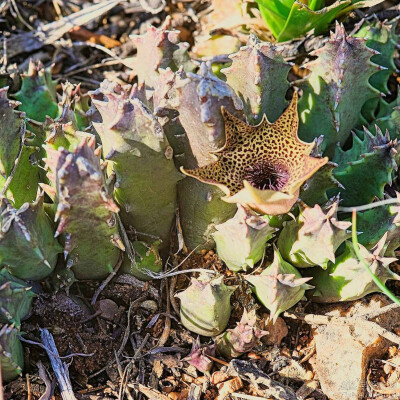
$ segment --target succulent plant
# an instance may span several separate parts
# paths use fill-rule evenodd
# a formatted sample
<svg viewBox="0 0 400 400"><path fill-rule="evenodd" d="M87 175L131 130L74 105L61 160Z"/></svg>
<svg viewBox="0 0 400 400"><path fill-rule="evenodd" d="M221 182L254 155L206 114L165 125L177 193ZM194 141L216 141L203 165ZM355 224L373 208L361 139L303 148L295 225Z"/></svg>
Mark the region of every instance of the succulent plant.
<svg viewBox="0 0 400 400"><path fill-rule="evenodd" d="M88 138L90 134L79 130L75 118L71 116L69 107L65 107L61 115L54 120L48 117L43 125L43 128L46 136L45 141L46 145L56 150L60 147L72 152L76 149L83 139Z"/></svg>
<svg viewBox="0 0 400 400"><path fill-rule="evenodd" d="M171 18L167 17L162 25L158 28L150 26L144 35L133 35L130 37L137 50L136 57L125 60L125 64L134 70L138 77L139 85L145 85L149 88L155 88L158 75L159 68L170 68L175 71L182 65L188 71L194 70L195 64L191 60L187 52L188 44L179 42L179 31L175 30L170 30L171 26Z"/></svg>
<svg viewBox="0 0 400 400"><path fill-rule="evenodd" d="M223 260L230 270L237 272L251 268L262 259L267 242L272 238L277 229L270 225L268 216L260 216L239 204L235 216L222 224L216 225L216 232L212 233L216 244L217 255Z"/></svg>
<svg viewBox="0 0 400 400"><path fill-rule="evenodd" d="M254 291L258 299L266 308L270 310L270 317L274 324L279 315L299 302L304 295L306 290L314 288L307 283L312 277L302 277L296 268L284 260L278 250L275 249L273 262L259 275L245 275L244 278L254 286Z"/></svg>
<svg viewBox="0 0 400 400"><path fill-rule="evenodd" d="M380 98L378 105L379 112L376 114L376 118L368 126L368 131L373 131L377 125L383 132L388 131L390 136L391 140L400 139L400 95L392 102L388 104L384 99Z"/></svg>
<svg viewBox="0 0 400 400"><path fill-rule="evenodd" d="M21 375L24 364L23 348L18 336L18 330L12 325L3 325L0 330L0 352L1 374L3 381L6 382L10 381Z"/></svg>
<svg viewBox="0 0 400 400"><path fill-rule="evenodd" d="M347 301L360 299L368 294L381 291L372 279L365 267L356 255L352 242L346 242L346 246L344 252L332 263L324 270L317 268L310 270L310 274L313 278L311 283L316 287L311 298L314 302L328 303L343 301ZM400 280L400 276L390 270L389 265L398 259L394 257L384 257L385 249L386 233L370 252L364 246L360 245L360 251L363 258L368 264L371 271L384 283L390 279Z"/></svg>
<svg viewBox="0 0 400 400"><path fill-rule="evenodd" d="M339 193L343 206L355 206L369 203L376 197L382 199L384 194L384 188L386 184L392 185L392 172L397 169L398 152L400 147L396 140L391 141L388 131L384 136L378 127L376 127L376 134L374 135L365 128L362 140L355 134L353 134L353 145L351 149L344 151L338 146L333 161L339 165L333 172L334 177L343 187L327 191L332 196Z"/></svg>
<svg viewBox="0 0 400 400"><path fill-rule="evenodd" d="M11 200L16 207L20 207L23 203L32 201L35 199L40 178L40 170L35 160L37 158L39 149L32 141L34 141L34 135L26 131L25 119L25 114L15 110L19 103L17 102L8 100L7 96L8 92L8 88L1 88L0 94L0 190L5 191L6 196ZM8 187L4 188L7 183Z"/></svg>
<svg viewBox="0 0 400 400"><path fill-rule="evenodd" d="M337 212L338 202L334 202L325 212L318 204L311 208L307 207L302 208L296 219L285 223L283 230L279 236L277 244L282 257L296 267L302 268L311 267L317 265L326 270L329 261L335 262L335 253L339 246L347 239L351 237L351 233L348 230L351 225L351 222L341 221L337 220Z"/></svg>
<svg viewBox="0 0 400 400"><path fill-rule="evenodd" d="M320 34L327 29L331 22L336 18L356 8L363 7L370 7L383 1L384 0L372 0L359 2L361 0L339 0L334 2L328 6L325 6L325 0L255 0L258 4L260 11L268 27L279 42L286 41L303 36L312 29L316 35Z"/></svg>
<svg viewBox="0 0 400 400"><path fill-rule="evenodd" d="M226 195L222 200L232 203L241 203L261 213L275 215L288 212L297 200L300 186L321 167L327 162L329 158L317 158L309 156L315 143L307 143L300 141L297 135L298 122L297 105L297 93L295 93L291 103L282 115L272 125L264 118L261 124L254 126L249 125L225 111L224 112L226 135L226 144L219 151L213 152L215 162L206 166L190 170L182 167L182 172L199 180L219 187Z"/></svg>
<svg viewBox="0 0 400 400"><path fill-rule="evenodd" d="M20 103L19 110L24 111L27 117L36 121L44 122L47 116L54 118L58 115L58 106L56 90L56 82L52 80L51 68L45 69L41 62L35 63L31 59L27 75L22 76L22 87L14 96Z"/></svg>
<svg viewBox="0 0 400 400"><path fill-rule="evenodd" d="M262 330L257 327L257 318L255 310L248 312L245 308L242 317L240 321L234 329L229 329L221 335L216 338L216 352L228 359L234 358L250 351L255 347L260 344L260 338L268 334L268 332Z"/></svg>
<svg viewBox="0 0 400 400"><path fill-rule="evenodd" d="M93 123L101 139L104 154L116 176L116 180L114 188L114 196L121 210L121 219L127 227L132 226L137 232L139 239L150 243L158 239L162 240L161 249L168 249L171 227L175 217L176 205L176 184L182 177L175 168L173 160L173 151L168 142L161 126L151 112L139 99L130 97L135 93L129 93L130 88L106 81L101 84L100 88L91 94L92 100L102 117L102 123Z"/></svg>
<svg viewBox="0 0 400 400"><path fill-rule="evenodd" d="M33 298L35 295L30 288L24 281L14 277L4 268L0 272L0 322L12 324L19 328L21 320L25 318L29 314Z"/></svg>
<svg viewBox="0 0 400 400"><path fill-rule="evenodd" d="M132 247L134 252L134 260L130 260L127 254L121 268L122 272L131 274L137 278L141 280L151 280L152 278L147 271L157 273L161 272L163 265L162 260L159 254L158 249L160 243L159 241L153 242L150 246L143 242L137 241L132 243Z"/></svg>
<svg viewBox="0 0 400 400"><path fill-rule="evenodd" d="M379 21L365 22L353 36L356 37L365 38L367 46L379 52L379 54L372 56L371 61L386 68L377 72L370 77L370 81L371 85L382 93L389 94L388 85L389 79L396 69L394 61L394 57L398 40L398 36L396 33L397 19L393 21ZM365 103L362 110L363 117L370 121L375 119L375 111L380 100L376 98Z"/></svg>
<svg viewBox="0 0 400 400"><path fill-rule="evenodd" d="M311 141L323 134L324 138L322 149L325 155L332 156L337 143L344 144L348 139L352 129L356 127L361 117L361 110L366 101L373 98L379 98L379 91L372 86L369 81L372 75L385 68L375 64L371 61L371 56L378 54L375 50L368 48L364 39L347 36L343 25L337 24L335 32L331 34L329 41L321 48L313 52L318 58L308 63L305 67L311 70L311 75L299 85L303 90L303 94L299 104L300 125L299 130L299 137L304 140Z"/></svg>
<svg viewBox="0 0 400 400"><path fill-rule="evenodd" d="M377 244L379 240L385 233L387 234L385 256L393 257L395 256L394 252L400 245L400 210L399 206L389 205L357 213L357 223L358 239L359 243L369 249L373 248Z"/></svg>
<svg viewBox="0 0 400 400"><path fill-rule="evenodd" d="M50 178L55 184L57 210L55 218L59 222L57 227L56 236L64 234L64 257L68 259L67 266L72 268L74 273L78 279L101 279L108 275L113 269L120 255L120 249L125 250L118 231L117 214L119 210L107 190L103 172L100 163L100 148L95 149L95 141L93 137L84 140L72 153L62 148L55 150L46 145L47 157L46 166L50 173ZM97 250L93 252L94 242Z"/></svg>
<svg viewBox="0 0 400 400"><path fill-rule="evenodd" d="M39 193L35 202L23 204L19 209L15 209L6 198L2 199L0 205L0 265L4 266L15 276L21 279L34 280L40 280L50 275L56 264L58 255L63 249L54 237L54 230L53 225L49 218L46 214L44 208L44 195Z"/></svg>
<svg viewBox="0 0 400 400"><path fill-rule="evenodd" d="M197 279L192 277L190 287L175 295L181 300L180 313L181 321L184 327L191 331L204 336L215 336L224 331L228 323L231 312L230 297L237 288L233 286L226 286L223 282L223 276L220 276L212 278L204 272Z"/></svg>
<svg viewBox="0 0 400 400"><path fill-rule="evenodd" d="M89 106L90 97L87 93L82 95L80 88L80 84L74 85L67 81L66 83L62 84L62 97L59 103L59 114L60 118L68 119L76 128L78 130L83 130L88 127L91 121L89 116L90 112L90 104Z"/></svg>
<svg viewBox="0 0 400 400"><path fill-rule="evenodd" d="M174 109L179 112L179 122L183 128L185 133L181 143L184 155L179 163L186 168L194 168L206 165L213 160L209 152L218 150L225 142L224 121L221 111L221 106L238 117L243 118L243 104L232 88L213 74L210 65L202 63L198 74L186 73L181 70L176 73L174 79L170 79L165 96L167 97L166 108ZM223 194L218 188L211 187L195 180L186 178L178 183L178 193L179 215L186 246L190 249L195 249L199 247L212 248L213 244L211 236L215 225L225 221L234 215L236 208L220 200ZM158 98L163 97L159 93Z"/></svg>
<svg viewBox="0 0 400 400"><path fill-rule="evenodd" d="M270 122L275 120L280 116L287 105L285 97L286 93L289 88L289 83L287 78L291 65L285 62L280 53L273 45L268 42L261 43L256 36L250 35L248 41L247 46L241 47L239 51L231 55L232 65L221 71L226 77L228 85L234 89L241 99L243 103L248 122L255 124L260 122L265 114Z"/></svg>
<svg viewBox="0 0 400 400"><path fill-rule="evenodd" d="M201 345L199 336L193 343L192 348L190 354L186 357L181 360L186 361L191 365L201 372L206 373L210 371L212 367L214 362L208 356L215 357L215 348L216 348L215 344L209 345Z"/></svg>
<svg viewBox="0 0 400 400"><path fill-rule="evenodd" d="M8 87L0 88L0 135L1 139L0 152L0 173L4 179L9 176L14 166L14 164L19 152L22 135L25 131L24 114L16 111L15 110L19 103L8 100L7 93L8 95Z"/></svg>
<svg viewBox="0 0 400 400"><path fill-rule="evenodd" d="M343 186L335 178L333 174L334 170L338 165L330 161L324 165L313 175L307 180L301 188L299 196L302 202L306 204L311 207L317 205L322 205L326 204L329 200L327 192L330 190L339 188L343 190Z"/></svg>

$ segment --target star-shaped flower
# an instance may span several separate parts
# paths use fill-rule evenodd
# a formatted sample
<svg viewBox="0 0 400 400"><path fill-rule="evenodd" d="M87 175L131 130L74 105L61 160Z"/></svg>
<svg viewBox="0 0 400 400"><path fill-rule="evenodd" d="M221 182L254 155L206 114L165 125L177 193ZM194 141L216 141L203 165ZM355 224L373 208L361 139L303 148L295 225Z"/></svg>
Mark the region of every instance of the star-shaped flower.
<svg viewBox="0 0 400 400"><path fill-rule="evenodd" d="M259 125L252 126L229 114L226 110L222 110L225 123L226 143L222 148L212 153L216 160L214 163L192 170L186 170L182 167L182 172L203 182L218 186L226 195L223 199L227 202L245 204L261 213L276 215L288 212L297 200L300 186L322 166L327 163L328 158L317 158L310 156L315 143L305 143L298 138L297 92L288 107L284 112L274 123L270 123L265 116Z"/></svg>

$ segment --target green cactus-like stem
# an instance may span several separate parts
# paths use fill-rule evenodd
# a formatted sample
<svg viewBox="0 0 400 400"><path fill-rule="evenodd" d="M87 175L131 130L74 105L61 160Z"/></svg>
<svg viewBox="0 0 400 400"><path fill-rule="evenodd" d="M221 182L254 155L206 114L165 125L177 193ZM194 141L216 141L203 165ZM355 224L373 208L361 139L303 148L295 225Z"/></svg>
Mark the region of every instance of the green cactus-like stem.
<svg viewBox="0 0 400 400"><path fill-rule="evenodd" d="M399 221L400 208L395 206L382 206L357 214L357 231L360 232L358 236L359 243L369 249L375 246L383 235L387 232L387 245L384 255L391 257L395 256L394 252L400 245L400 221Z"/></svg>
<svg viewBox="0 0 400 400"><path fill-rule="evenodd" d="M235 272L249 269L262 259L267 242L273 237L273 233L278 229L270 226L268 216L260 216L238 204L238 210L234 217L221 224L216 226L216 232L213 233L213 237L216 243L217 254L226 264L228 268Z"/></svg>
<svg viewBox="0 0 400 400"><path fill-rule="evenodd" d="M148 88L152 89L156 88L156 83L158 75L160 69L171 68L174 72L182 65L186 71L190 71L194 69L195 65L191 60L187 52L188 44L179 42L179 31L175 30L171 30L171 18L166 18L165 22L158 28L150 26L145 34L141 35L132 35L131 40L137 49L137 53L136 57L125 60L125 64L134 70L138 77L139 84L143 84Z"/></svg>
<svg viewBox="0 0 400 400"><path fill-rule="evenodd" d="M374 64L371 60L372 55L376 55L376 51L367 47L363 39L347 36L343 26L337 24L335 33L331 35L330 39L324 47L313 52L319 57L305 66L311 70L311 74L305 82L300 85L303 90L303 94L299 104L299 112L300 118L299 135L301 139L310 142L321 135L324 135L323 147L324 155L332 156L337 143L344 144L348 139L352 129L356 126L360 118L361 109L367 100L379 97L379 91L371 86L369 82L370 77L383 67Z"/></svg>
<svg viewBox="0 0 400 400"><path fill-rule="evenodd" d="M173 151L168 142L161 126L147 107L138 98L132 98L128 88L108 82L103 82L99 90L91 93L92 98L103 119L103 123L95 123L94 125L101 138L104 153L116 177L114 196L121 209L121 218L125 225L135 229L140 240L151 243L159 239L163 240L160 249L167 249L169 245L170 233L176 210L176 184L182 177L175 167L173 160Z"/></svg>
<svg viewBox="0 0 400 400"><path fill-rule="evenodd" d="M22 77L22 87L14 96L20 103L19 110L24 111L27 117L36 121L44 122L47 116L54 118L58 115L58 107L56 89L56 82L52 80L51 68L45 69L42 64L31 61L29 65L28 74Z"/></svg>
<svg viewBox="0 0 400 400"><path fill-rule="evenodd" d="M327 195L327 191L331 189L341 188L341 184L334 178L333 174L334 170L337 166L337 164L329 162L323 166L310 178L309 178L301 188L300 192L299 197L304 203L311 207L318 205L322 205L327 203L329 199Z"/></svg>
<svg viewBox="0 0 400 400"><path fill-rule="evenodd" d="M7 199L3 198L1 205L0 224L1 228L0 235L0 265L4 266L15 276L21 279L34 280L40 280L48 276L54 268L57 260L58 255L63 249L54 237L54 230L53 225L44 210L43 204L44 200L43 194L39 194L35 202L22 205L19 209L15 209Z"/></svg>
<svg viewBox="0 0 400 400"><path fill-rule="evenodd" d="M8 100L7 96L8 88L4 88L0 90L0 191L4 190L7 198L11 200L15 207L19 207L26 202L31 202L35 200L38 187L41 177L40 169L38 164L40 157L40 149L37 145L39 136L26 131L25 114L14 110L19 103ZM3 188L7 184L7 189Z"/></svg>
<svg viewBox="0 0 400 400"><path fill-rule="evenodd" d="M173 149L174 157L174 163L178 169L184 165L185 155L186 136L185 131L178 118L179 112L169 107L168 92L173 88L176 83L176 79L180 77L169 68L165 69L159 69L159 74L157 81L151 100L150 104L158 121L162 126L169 143Z"/></svg>
<svg viewBox="0 0 400 400"><path fill-rule="evenodd" d="M100 163L100 148L95 149L95 140L93 136L91 138L85 139L72 153L62 148L55 150L48 146L46 148L47 154L46 165L55 177L57 210L55 218L59 222L56 235L64 234L64 255L67 259L67 266L72 268L75 275L78 279L102 279L112 271L120 255L120 249L124 249L118 230L117 216L118 208L109 195L107 190L103 172Z"/></svg>
<svg viewBox="0 0 400 400"><path fill-rule="evenodd" d="M90 123L90 118L88 114L90 107L89 103L90 97L88 94L83 95L80 90L80 84L76 85L67 82L62 85L62 96L61 100L59 104L59 113L60 117L68 120L75 126L77 130L81 131L88 127Z"/></svg>
<svg viewBox="0 0 400 400"><path fill-rule="evenodd" d="M16 112L15 109L18 105L18 103L10 101L7 99L8 88L0 88L0 167L0 173L5 179L9 176L13 168L20 149L20 142L25 131L24 114Z"/></svg>
<svg viewBox="0 0 400 400"><path fill-rule="evenodd" d="M366 129L361 140L357 135L353 135L353 147L345 152L341 148L337 148L333 161L339 165L333 172L335 179L340 182L343 188L328 190L330 196L340 193L340 197L342 201L341 206L356 206L370 203L376 197L382 200L384 193L384 188L387 184L391 185L392 181L392 172L397 169L396 160L398 156L399 146L396 141L391 141L388 132L384 136L378 127L375 136Z"/></svg>
<svg viewBox="0 0 400 400"><path fill-rule="evenodd" d="M392 103L387 103L384 99L380 99L379 104L379 111L376 116L376 119L368 126L368 130L373 131L376 125L384 132L388 131L390 135L391 140L400 139L400 95Z"/></svg>
<svg viewBox="0 0 400 400"><path fill-rule="evenodd" d="M43 125L46 136L45 142L47 146L57 150L60 146L71 152L75 150L82 141L90 136L90 134L78 130L78 127L74 121L70 119L68 109L66 108L64 113L58 118L54 120L48 117Z"/></svg>
<svg viewBox="0 0 400 400"><path fill-rule="evenodd" d="M243 102L244 110L249 123L254 125L260 122L265 114L270 122L274 122L282 113L287 106L287 102L285 98L286 93L289 88L289 83L287 78L291 65L285 62L282 57L273 45L268 42L261 43L255 35L250 35L247 46L243 47L236 53L230 55L232 62L231 66L221 71L227 78L227 82L236 92Z"/></svg>
<svg viewBox="0 0 400 400"><path fill-rule="evenodd" d="M254 287L254 292L259 300L271 313L270 318L274 324L280 314L293 306L302 299L307 289L313 288L307 283L312 277L303 278L296 268L284 260L277 249L275 249L273 263L268 266L260 275L246 275L245 279L251 283Z"/></svg>
<svg viewBox="0 0 400 400"><path fill-rule="evenodd" d="M248 312L245 309L240 321L234 329L229 329L221 335L216 338L216 352L228 359L241 356L243 354L250 351L260 343L260 338L268 334L268 332L260 330L257 326L257 318L255 310Z"/></svg>
<svg viewBox="0 0 400 400"><path fill-rule="evenodd" d="M286 223L278 239L278 247L284 259L299 268L304 268L318 265L326 269L328 262L335 260L335 252L342 243L352 236L348 229L352 223L338 220L336 212L338 203L334 203L326 212L322 210L320 206L316 205L312 208L307 207L301 210L299 215L296 219Z"/></svg>
<svg viewBox="0 0 400 400"><path fill-rule="evenodd" d="M24 364L24 358L22 345L18 337L18 330L12 325L3 325L0 330L0 353L1 375L4 382L8 382L16 378L21 375Z"/></svg>
<svg viewBox="0 0 400 400"><path fill-rule="evenodd" d="M136 241L132 243L132 245L134 252L134 260L130 260L128 255L126 253L124 262L121 267L121 272L131 274L137 278L144 281L153 279L149 273L158 273L162 271L162 267L163 265L162 260L159 254L158 249L160 242L156 241L149 246L143 242Z"/></svg>
<svg viewBox="0 0 400 400"><path fill-rule="evenodd" d="M183 138L185 155L181 163L186 168L193 168L206 165L213 161L210 152L217 150L224 145L225 141L224 121L220 110L222 106L235 116L243 118L243 104L232 88L213 74L209 65L202 63L199 74L185 73L181 70L176 75L174 83L168 93L168 107L175 109L179 112L179 121L187 135ZM190 178L186 178L178 184L178 194L181 225L186 246L191 250L205 248L212 248L214 244L211 234L214 230L215 225L224 222L235 214L236 207L221 200L223 194L221 190Z"/></svg>
<svg viewBox="0 0 400 400"><path fill-rule="evenodd" d="M372 56L371 61L385 68L377 72L370 77L370 81L371 85L382 93L388 94L388 81L390 77L396 69L394 58L396 50L396 46L398 41L398 35L396 34L397 20L389 22L376 20L372 22L365 22L354 36L365 39L368 47L380 53ZM362 111L363 115L368 121L372 121L375 117L375 111L380 100L376 98L368 101L364 105Z"/></svg>
<svg viewBox="0 0 400 400"><path fill-rule="evenodd" d="M0 272L0 322L5 323L14 324L19 328L21 320L25 318L29 314L33 298L35 295L30 289L30 288L24 281L14 277L4 268Z"/></svg>
<svg viewBox="0 0 400 400"><path fill-rule="evenodd" d="M341 301L350 301L359 299L370 293L382 291L375 283L363 264L358 257L351 242L346 242L346 246L344 252L336 259L335 263L331 263L326 270L315 268L310 270L310 274L313 278L311 282L316 288L313 292L312 301L324 303L329 303ZM400 280L400 276L392 272L389 268L390 264L398 259L382 257L385 251L386 234L370 252L365 247L360 245L360 251L362 256L369 266L369 268L378 278L383 284L390 279Z"/></svg>
<svg viewBox="0 0 400 400"><path fill-rule="evenodd" d="M191 331L204 336L214 336L219 334L227 327L231 312L230 297L237 288L232 286L226 286L223 282L223 276L212 278L206 275L200 275L199 279L192 278L190 287L176 295L181 301L180 312L181 321L184 326Z"/></svg>

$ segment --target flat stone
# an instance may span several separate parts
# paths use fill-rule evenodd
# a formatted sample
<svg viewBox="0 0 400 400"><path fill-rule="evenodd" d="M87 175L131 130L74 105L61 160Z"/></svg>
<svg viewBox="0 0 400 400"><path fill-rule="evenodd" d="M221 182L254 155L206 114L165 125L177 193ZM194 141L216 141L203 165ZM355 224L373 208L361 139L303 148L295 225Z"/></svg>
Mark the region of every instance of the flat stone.
<svg viewBox="0 0 400 400"><path fill-rule="evenodd" d="M392 343L381 337L375 332L369 331L362 327L352 326L344 326L333 324L318 326L314 333L316 352L313 363L314 371L324 393L330 400L358 400L363 399L366 386L366 376L369 363L372 359L382 357ZM391 303L382 295L373 295L368 301L362 300L355 303L349 307L348 303L343 303L327 306L324 315L355 317L378 310ZM378 317L374 321L384 328L390 331L395 327L400 325L400 310L397 308Z"/></svg>

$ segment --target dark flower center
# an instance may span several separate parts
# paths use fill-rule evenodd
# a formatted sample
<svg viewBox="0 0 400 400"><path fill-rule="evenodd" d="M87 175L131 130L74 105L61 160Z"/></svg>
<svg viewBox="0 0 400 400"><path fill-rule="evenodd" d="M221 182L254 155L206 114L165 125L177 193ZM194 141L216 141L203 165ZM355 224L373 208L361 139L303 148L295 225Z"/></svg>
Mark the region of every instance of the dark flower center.
<svg viewBox="0 0 400 400"><path fill-rule="evenodd" d="M289 174L287 170L281 165L273 165L264 161L262 161L254 164L245 168L245 172L244 179L246 180L254 187L261 190L265 190L268 189L276 191L281 191L289 179Z"/></svg>

